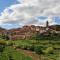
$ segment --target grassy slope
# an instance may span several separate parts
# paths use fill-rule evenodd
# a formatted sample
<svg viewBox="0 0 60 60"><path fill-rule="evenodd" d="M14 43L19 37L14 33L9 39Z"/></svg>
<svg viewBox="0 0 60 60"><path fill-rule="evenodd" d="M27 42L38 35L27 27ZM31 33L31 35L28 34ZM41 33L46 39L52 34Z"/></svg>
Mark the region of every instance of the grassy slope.
<svg viewBox="0 0 60 60"><path fill-rule="evenodd" d="M40 41L36 41L36 40L16 40L16 41L8 41L8 42L13 42L15 45L20 45L21 46L21 45L31 45L34 44L34 45L39 45L44 47L49 47L51 46L57 49L56 50L54 50L54 54L45 54L45 55L43 55L44 56L44 58L48 58L48 60L52 59L51 60L60 60L59 56L60 57L60 41L59 40L53 41L52 40L40 40ZM29 56L25 56L24 54L22 54L22 52L19 52L15 50L12 47L9 47L9 46L5 48L5 49L3 53L2 56L0 56L0 60L9 60L9 57L12 58L13 60L32 60ZM43 57L42 57L43 58ZM47 59L46 60L47 60Z"/></svg>
<svg viewBox="0 0 60 60"><path fill-rule="evenodd" d="M23 41L21 40L17 40L19 41L13 41L15 44L20 45L32 45L30 44L34 43L34 45L39 45L45 47L49 47L51 46L57 49L55 51L54 49L54 54L47 54L43 56L47 58L49 59L56 60L58 60L60 56L60 41L59 40L55 41L50 40L52 41L49 40L46 40L42 41L44 40L39 41L31 40L32 41L27 40ZM43 58L43 57L42 56L42 58Z"/></svg>
<svg viewBox="0 0 60 60"><path fill-rule="evenodd" d="M0 60L33 60L28 56L26 56L22 54L22 53L15 50L11 47L6 47L4 51L0 57Z"/></svg>

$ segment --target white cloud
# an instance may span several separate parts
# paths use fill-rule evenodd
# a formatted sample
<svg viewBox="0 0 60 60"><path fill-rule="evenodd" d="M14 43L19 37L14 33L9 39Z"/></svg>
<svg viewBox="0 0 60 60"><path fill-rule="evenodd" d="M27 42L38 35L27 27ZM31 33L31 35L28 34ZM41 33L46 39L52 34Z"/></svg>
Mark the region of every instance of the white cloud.
<svg viewBox="0 0 60 60"><path fill-rule="evenodd" d="M3 24L9 23L10 24L16 23L25 25L28 24L40 25L44 25L44 24L46 21L47 19L50 23L51 24L49 25L54 24L57 22L53 21L53 17L56 16L60 16L60 0L17 0L21 3L19 4L12 5L4 10L1 14L0 19L0 23ZM41 20L37 19L36 20L37 16L47 16L48 18L44 20L44 21L40 19Z"/></svg>

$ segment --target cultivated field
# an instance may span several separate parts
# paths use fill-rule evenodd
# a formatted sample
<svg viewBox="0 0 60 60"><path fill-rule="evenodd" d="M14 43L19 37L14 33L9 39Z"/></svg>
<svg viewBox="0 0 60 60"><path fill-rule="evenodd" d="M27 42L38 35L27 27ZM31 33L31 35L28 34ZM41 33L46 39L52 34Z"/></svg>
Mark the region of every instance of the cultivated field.
<svg viewBox="0 0 60 60"><path fill-rule="evenodd" d="M4 50L2 51L0 51L0 60L34 60L34 58L35 56L35 59L40 60L60 60L60 41L58 40L21 40L11 41L13 40L6 41L8 40L4 41L4 40L0 42L0 46L5 46L0 48L0 49ZM5 43L2 43L3 42ZM2 49L2 48L3 48L4 49ZM3 57L3 58L2 59L2 57Z"/></svg>

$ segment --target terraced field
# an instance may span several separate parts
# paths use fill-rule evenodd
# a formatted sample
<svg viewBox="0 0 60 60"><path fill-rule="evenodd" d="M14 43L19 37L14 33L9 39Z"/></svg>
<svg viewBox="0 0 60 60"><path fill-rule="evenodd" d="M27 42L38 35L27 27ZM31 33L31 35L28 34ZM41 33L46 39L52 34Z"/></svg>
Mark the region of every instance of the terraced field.
<svg viewBox="0 0 60 60"><path fill-rule="evenodd" d="M40 50L42 47L42 51L45 53L39 54L37 52L38 55L42 56L40 60L46 60L44 59L49 60L60 60L60 41L58 40L53 40L55 41L49 40L43 40L45 41L41 40L39 41L33 40L20 40L16 41L12 41L16 46L16 47L21 49L30 51L32 49L33 52L37 53L35 52L37 51L34 51L34 46L36 49L36 46L40 46ZM50 50L52 49L52 52L50 54ZM33 46L32 48L29 48L29 47ZM39 52L41 53L41 51ZM39 48L38 49L39 51Z"/></svg>
<svg viewBox="0 0 60 60"><path fill-rule="evenodd" d="M28 56L26 56L20 52L17 51L12 48L12 47L9 46L5 48L3 52L0 56L0 60L32 60L32 58Z"/></svg>
<svg viewBox="0 0 60 60"><path fill-rule="evenodd" d="M1 47L3 47L3 50L2 51L0 47L0 50L1 52L0 53L0 60L60 60L60 40L52 40L54 41L50 40L21 40L11 41L13 40L6 41L8 40L4 41L5 40L1 41L0 40L0 44L3 45L4 45L4 47L2 46L0 46Z"/></svg>

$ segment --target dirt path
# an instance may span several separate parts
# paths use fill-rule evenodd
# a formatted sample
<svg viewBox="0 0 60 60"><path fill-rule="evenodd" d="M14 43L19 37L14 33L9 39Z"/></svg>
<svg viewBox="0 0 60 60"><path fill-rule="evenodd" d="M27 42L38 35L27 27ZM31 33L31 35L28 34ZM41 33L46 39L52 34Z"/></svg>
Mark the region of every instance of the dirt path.
<svg viewBox="0 0 60 60"><path fill-rule="evenodd" d="M34 60L42 60L41 57L43 57L39 55L34 52L26 50L18 49L15 50L22 52L24 55L29 56Z"/></svg>

